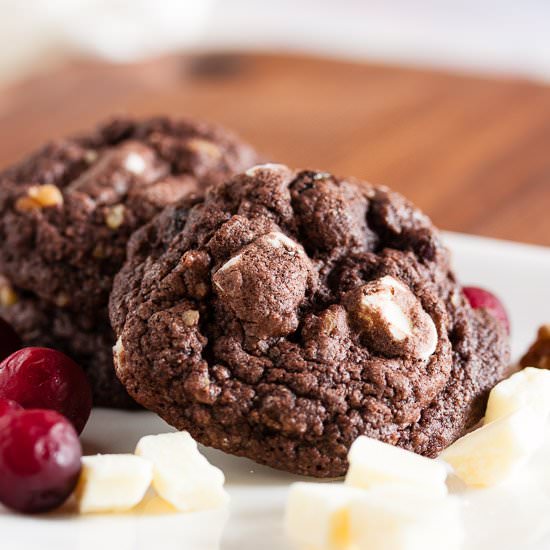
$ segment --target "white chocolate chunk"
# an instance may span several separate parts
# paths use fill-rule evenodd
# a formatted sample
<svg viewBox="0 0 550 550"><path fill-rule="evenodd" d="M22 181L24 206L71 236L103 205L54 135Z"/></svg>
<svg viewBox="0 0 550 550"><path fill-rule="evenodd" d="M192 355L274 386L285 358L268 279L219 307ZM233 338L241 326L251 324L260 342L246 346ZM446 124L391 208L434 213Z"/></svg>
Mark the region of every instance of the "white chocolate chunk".
<svg viewBox="0 0 550 550"><path fill-rule="evenodd" d="M151 461L153 465L153 487L160 496L181 511L198 511L222 506L228 502L229 497L223 487L225 479L221 470L212 465L208 461L200 452L195 441L187 431L141 437L136 449L136 454Z"/></svg>
<svg viewBox="0 0 550 550"><path fill-rule="evenodd" d="M350 465L346 478L346 484L353 487L367 489L388 484L399 484L415 488L419 488L426 494L441 496L447 493L446 481L447 470L444 464L440 462L365 436L359 436L351 446L348 456Z"/></svg>
<svg viewBox="0 0 550 550"><path fill-rule="evenodd" d="M146 162L144 158L139 154L134 152L130 152L124 160L124 167L127 171L137 175L141 174L145 171L146 167Z"/></svg>
<svg viewBox="0 0 550 550"><path fill-rule="evenodd" d="M262 238L271 245L276 248L283 246L287 248L287 249L296 250L301 248L300 245L281 232L270 232Z"/></svg>
<svg viewBox="0 0 550 550"><path fill-rule="evenodd" d="M231 258L219 268L218 272L222 272L227 270L239 264L240 260L241 260L242 254L237 254Z"/></svg>
<svg viewBox="0 0 550 550"><path fill-rule="evenodd" d="M528 367L496 385L490 393L484 422L487 424L505 416L525 406L530 406L546 421L550 414L550 371L536 368Z"/></svg>
<svg viewBox="0 0 550 550"><path fill-rule="evenodd" d="M116 512L128 510L137 505L143 498L152 480L153 464L149 461L131 454L104 455L86 456L82 458L82 469L75 493L78 508L80 513L103 512Z"/></svg>
<svg viewBox="0 0 550 550"><path fill-rule="evenodd" d="M357 550L456 550L462 547L463 529L458 499L451 497L431 497L421 494L416 490L408 491L405 487L380 487L363 493L360 497L351 502L349 515L350 527L350 537Z"/></svg>
<svg viewBox="0 0 550 550"><path fill-rule="evenodd" d="M285 530L288 536L298 547L322 550L347 550L351 543L349 533L349 507L352 500L359 497L362 491L341 484L323 483L311 483L299 482L291 485L285 512Z"/></svg>
<svg viewBox="0 0 550 550"><path fill-rule="evenodd" d="M380 291L370 294L363 295L361 302L362 307L369 310L376 309L379 313L387 322L391 332L396 340L402 340L413 335L413 329L411 320L407 315L394 300L395 291L410 292L401 282L390 276L384 276L379 280L380 287Z"/></svg>
<svg viewBox="0 0 550 550"><path fill-rule="evenodd" d="M258 172L266 170L283 170L287 171L289 169L286 165L275 163L264 163L266 164L257 165L250 168L245 172L246 176L252 177L256 175Z"/></svg>
<svg viewBox="0 0 550 550"><path fill-rule="evenodd" d="M498 419L466 435L455 442L442 453L441 458L453 467L455 474L468 485L475 487L486 487L495 485L504 481L525 464L536 449L542 445L544 433L544 424L542 418L530 407L523 407L508 415Z"/></svg>
<svg viewBox="0 0 550 550"><path fill-rule="evenodd" d="M362 300L363 307L368 307L372 309L377 306L381 316L383 317L387 323L390 331L395 340L401 341L413 335L411 320L409 318L398 305L390 300L382 300L384 299L375 300L370 296L364 296Z"/></svg>
<svg viewBox="0 0 550 550"><path fill-rule="evenodd" d="M392 276L387 275L363 285L351 291L347 297L347 308L355 319L355 325L368 339L372 349L386 353L390 352L399 355L411 355L420 360L428 360L437 349L438 339L437 329L431 316L424 310L420 301L406 285Z"/></svg>
<svg viewBox="0 0 550 550"><path fill-rule="evenodd" d="M282 233L274 231L260 237L254 242L259 244L266 243L274 248L279 248L283 247L288 250L293 251L303 251L302 247L297 243ZM222 273L230 269L238 266L241 261L243 254L239 253L232 257L218 269L217 273ZM243 250L249 250L251 245L247 245ZM254 246L253 242L252 246Z"/></svg>

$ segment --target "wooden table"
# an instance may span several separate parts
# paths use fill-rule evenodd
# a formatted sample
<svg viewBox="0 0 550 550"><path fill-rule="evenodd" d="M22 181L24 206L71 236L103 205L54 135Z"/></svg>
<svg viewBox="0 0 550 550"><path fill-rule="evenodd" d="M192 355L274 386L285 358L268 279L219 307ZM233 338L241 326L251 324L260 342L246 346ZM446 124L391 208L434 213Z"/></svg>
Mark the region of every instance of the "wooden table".
<svg viewBox="0 0 550 550"><path fill-rule="evenodd" d="M0 166L13 162L48 138L86 128L112 113L193 115L226 124L238 131L272 159L298 167L314 167L384 183L406 194L429 214L441 228L521 241L550 245L550 87L524 81L475 78L435 72L286 55L211 54L189 57L175 56L137 65L118 66L81 61L0 92Z"/></svg>

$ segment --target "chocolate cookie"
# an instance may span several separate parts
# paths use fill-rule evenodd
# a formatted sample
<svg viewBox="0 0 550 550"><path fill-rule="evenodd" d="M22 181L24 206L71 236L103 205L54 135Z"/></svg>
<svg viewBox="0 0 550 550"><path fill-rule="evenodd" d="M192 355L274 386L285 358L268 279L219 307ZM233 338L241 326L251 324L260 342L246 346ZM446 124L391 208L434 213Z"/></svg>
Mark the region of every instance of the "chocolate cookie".
<svg viewBox="0 0 550 550"><path fill-rule="evenodd" d="M118 337L115 353L116 372L132 397L179 429L188 429L199 442L291 472L323 477L342 476L347 469L346 454L353 440L362 433L433 458L482 417L488 392L505 374L509 343L502 327L484 311L473 311L449 267L449 256L430 220L401 196L382 187L312 171L294 172L281 164L256 167L208 191L206 199L189 210L185 205L170 207L130 239L127 262L115 280L110 303L111 320Z"/></svg>
<svg viewBox="0 0 550 550"><path fill-rule="evenodd" d="M110 351L113 341L106 308L113 278L125 259L127 241L131 234L167 205L175 201L202 195L207 186L224 180L258 161L255 152L225 129L198 122L160 118L139 121L116 119L90 134L51 143L19 164L0 173L0 272L17 299L0 299L0 314L12 322L28 344L49 345L66 351L86 368L93 382L96 403L107 405L127 404L129 399L114 376Z"/></svg>

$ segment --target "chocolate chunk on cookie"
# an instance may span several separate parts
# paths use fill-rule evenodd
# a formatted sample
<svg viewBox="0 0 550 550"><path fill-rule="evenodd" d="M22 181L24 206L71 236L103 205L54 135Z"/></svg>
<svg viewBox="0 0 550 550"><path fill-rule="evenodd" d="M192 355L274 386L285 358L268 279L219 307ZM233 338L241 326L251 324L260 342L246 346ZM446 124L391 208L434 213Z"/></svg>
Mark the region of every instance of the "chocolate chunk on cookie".
<svg viewBox="0 0 550 550"><path fill-rule="evenodd" d="M93 382L96 368L106 373L110 362L108 349L113 344L106 309L114 276L125 260L127 242L132 233L168 205L181 200L194 201L209 185L219 183L258 161L252 148L224 129L200 122L159 117L143 120L115 119L89 134L50 143L18 164L0 173L0 272L14 291L24 297L24 303L4 314L27 339L28 343L59 347L87 366ZM127 398L113 378L113 400L109 399L107 376L97 376L96 402L118 404ZM101 348L95 352L96 358L88 357L93 347L86 344L87 339ZM52 330L43 322L46 317L51 317Z"/></svg>
<svg viewBox="0 0 550 550"><path fill-rule="evenodd" d="M363 434L433 457L481 418L489 390L504 376L509 353L506 333L488 314L470 308L449 266L449 254L429 219L399 195L383 187L312 171L295 172L283 165L261 165L209 190L205 199L192 207L172 205L130 239L126 263L116 278L110 302L111 321L118 338L115 353L116 372L132 397L179 429L189 430L200 442L290 472L324 477L339 476L347 471L346 453L355 438Z"/></svg>

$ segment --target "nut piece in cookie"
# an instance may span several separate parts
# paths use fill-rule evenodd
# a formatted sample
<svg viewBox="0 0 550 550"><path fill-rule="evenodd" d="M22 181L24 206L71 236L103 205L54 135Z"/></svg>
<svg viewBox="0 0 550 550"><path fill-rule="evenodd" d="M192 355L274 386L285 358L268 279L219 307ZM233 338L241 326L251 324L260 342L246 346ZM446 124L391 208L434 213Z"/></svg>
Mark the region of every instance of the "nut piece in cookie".
<svg viewBox="0 0 550 550"><path fill-rule="evenodd" d="M155 117L139 120L117 118L81 135L52 141L20 162L0 172L0 271L9 283L0 280L0 315L12 324L27 346L50 347L64 352L84 367L93 386L95 403L102 406L128 406L134 404L115 376L111 351L115 339L108 317L108 302L114 278L126 259L128 242L132 235L166 207L181 203L180 212L187 212L188 206L198 201L210 185L222 182L258 163L257 152L226 129L198 121ZM182 282L199 298L210 291L209 281L202 271L185 263L182 267ZM191 302L183 319L186 327L199 322L198 310ZM183 226L186 215L182 214L175 225Z"/></svg>
<svg viewBox="0 0 550 550"><path fill-rule="evenodd" d="M0 275L0 308L6 308L10 307L14 305L18 302L18 297L17 293L12 286L8 280L8 279Z"/></svg>
<svg viewBox="0 0 550 550"><path fill-rule="evenodd" d="M244 247L219 268L212 277L214 289L222 303L227 306L242 323L248 336L260 339L287 335L298 328L298 308L313 285L315 274L313 267L302 246L277 230L260 237Z"/></svg>
<svg viewBox="0 0 550 550"><path fill-rule="evenodd" d="M528 351L521 360L520 364L524 367L536 367L546 369L550 369L550 324L548 324L540 327L538 332L537 339L532 345Z"/></svg>
<svg viewBox="0 0 550 550"><path fill-rule="evenodd" d="M391 356L412 355L415 359L426 360L433 354L437 346L438 337L436 328L432 319L422 306L419 300L405 284L391 276L386 276L370 282L350 292L345 298L345 302L356 326L370 346L376 351Z"/></svg>
<svg viewBox="0 0 550 550"><path fill-rule="evenodd" d="M29 187L25 196L20 197L16 202L15 205L16 210L22 212L34 210L39 210L43 208L58 206L62 205L64 200L61 191L55 185L49 184L42 185L37 185Z"/></svg>

